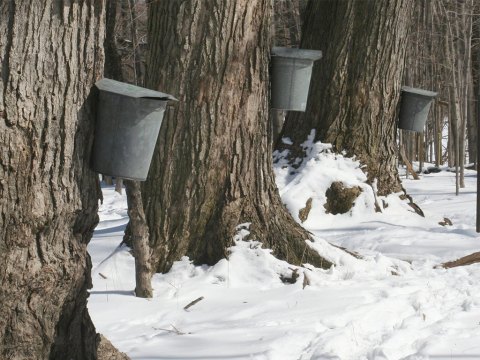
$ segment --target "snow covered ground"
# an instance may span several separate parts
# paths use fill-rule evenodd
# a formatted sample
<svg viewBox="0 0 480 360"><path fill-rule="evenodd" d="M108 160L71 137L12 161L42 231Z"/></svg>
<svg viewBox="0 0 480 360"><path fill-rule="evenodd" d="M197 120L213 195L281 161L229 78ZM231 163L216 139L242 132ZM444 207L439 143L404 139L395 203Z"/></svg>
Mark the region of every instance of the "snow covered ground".
<svg viewBox="0 0 480 360"><path fill-rule="evenodd" d="M256 241L249 241L248 224L240 224L230 257L211 267L192 265L186 258L176 263L168 274L156 274L153 280L154 298L149 300L134 298L134 261L127 248L119 246L127 220L126 199L109 187L103 189L105 199L100 212L101 221L89 246L93 264L93 285L88 306L97 331L107 336L114 345L134 359L229 359L288 360L327 359L360 360L480 359L480 264L446 270L434 266L480 250L480 238L475 232L476 172L466 172L466 189L455 197L455 175L448 171L422 176L419 181L401 179L408 192L425 213L425 218L416 215L408 205L396 196L376 199L383 209L381 213L375 212L373 189L364 183L365 177L357 162L329 152L327 145L307 143L310 158L297 169L286 166L282 154L276 154L277 183L284 202L295 218L308 199L312 198L312 210L303 225L314 234L315 239L310 244L338 265L328 270L321 270L310 267L298 268L276 259ZM325 214L325 190L337 179L349 186L361 186L362 192L350 213L340 215ZM364 255L362 261L344 253L328 243L340 245ZM279 275L290 276L296 268L300 276L295 284L282 284ZM443 227L437 223L448 217L454 225ZM202 297L200 301L185 310L185 306Z"/></svg>

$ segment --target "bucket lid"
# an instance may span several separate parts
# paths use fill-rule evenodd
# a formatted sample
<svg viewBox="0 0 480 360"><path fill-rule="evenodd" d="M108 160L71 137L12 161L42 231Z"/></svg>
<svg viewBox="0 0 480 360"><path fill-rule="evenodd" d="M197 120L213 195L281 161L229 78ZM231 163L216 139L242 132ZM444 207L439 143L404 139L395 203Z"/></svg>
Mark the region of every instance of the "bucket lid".
<svg viewBox="0 0 480 360"><path fill-rule="evenodd" d="M295 48L277 47L273 47L271 55L274 56L289 58L302 59L314 61L320 59L322 56L322 52L318 50L302 49Z"/></svg>
<svg viewBox="0 0 480 360"><path fill-rule="evenodd" d="M137 86L126 83L121 82L106 78L104 78L95 83L96 87L100 90L134 98L150 98L167 101L171 100L178 101L176 98L171 95L160 92Z"/></svg>
<svg viewBox="0 0 480 360"><path fill-rule="evenodd" d="M429 97L435 97L439 94L436 92L434 92L426 90L415 88L406 86L402 86L402 91L419 95Z"/></svg>

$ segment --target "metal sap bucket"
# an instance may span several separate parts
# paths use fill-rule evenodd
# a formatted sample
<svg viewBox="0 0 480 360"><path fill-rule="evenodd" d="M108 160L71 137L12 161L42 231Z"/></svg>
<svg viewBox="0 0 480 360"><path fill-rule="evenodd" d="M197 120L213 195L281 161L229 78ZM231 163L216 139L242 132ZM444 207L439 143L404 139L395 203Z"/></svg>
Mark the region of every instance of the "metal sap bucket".
<svg viewBox="0 0 480 360"><path fill-rule="evenodd" d="M272 108L276 109L294 111L305 111L308 95L313 65L313 62L322 57L322 52L317 50L312 50L278 47L273 47L272 52L271 95L272 99Z"/></svg>
<svg viewBox="0 0 480 360"><path fill-rule="evenodd" d="M433 100L438 94L435 92L409 87L402 87L401 103L399 117L399 123L398 127L402 129L417 132L423 132L425 124L427 120L430 107Z"/></svg>
<svg viewBox="0 0 480 360"><path fill-rule="evenodd" d="M142 181L146 179L166 107L167 101L176 100L173 96L159 92L105 78L95 84L99 91L99 97L97 107L93 156L93 170L99 173L126 179Z"/></svg>

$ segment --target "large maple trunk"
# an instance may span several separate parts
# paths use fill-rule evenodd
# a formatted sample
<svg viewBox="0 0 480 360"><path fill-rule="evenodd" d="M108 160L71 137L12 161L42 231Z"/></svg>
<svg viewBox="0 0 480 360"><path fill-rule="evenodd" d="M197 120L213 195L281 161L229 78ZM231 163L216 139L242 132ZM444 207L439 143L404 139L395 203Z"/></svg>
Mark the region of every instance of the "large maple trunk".
<svg viewBox="0 0 480 360"><path fill-rule="evenodd" d="M317 49L323 51L323 58L315 63L313 72L309 98L306 113L290 113L287 117L282 134L292 140L301 154L301 144L306 140L312 129L316 130L315 140L332 143L337 151L346 151L348 155L355 155L366 167L369 181L373 183L376 179L379 194L384 195L401 190L396 164L397 151L396 146L396 112L399 99L407 44L405 40L413 4L412 0L398 0L386 1L368 0L362 1L310 0L307 6L301 44L302 48ZM286 146L280 142L277 147L281 148Z"/></svg>
<svg viewBox="0 0 480 360"><path fill-rule="evenodd" d="M281 202L274 180L269 139L271 132L268 118L269 104L269 64L271 17L271 0L210 1L190 0L151 2L149 16L149 39L150 51L147 63L147 86L176 96L180 101L166 113L149 176L143 188L143 195L153 252L153 262L159 271L167 271L174 261L186 255L197 263L212 264L228 255L227 249L231 244L237 225L250 222L251 237L261 241L278 256L292 263L309 263L328 266L329 262L324 260L305 244L309 234L296 224Z"/></svg>
<svg viewBox="0 0 480 360"><path fill-rule="evenodd" d="M0 2L0 59L1 63L0 96L0 359L96 359L96 332L86 309L91 265L86 248L98 219L97 214L98 200L101 195L97 177L89 168L89 157L93 138L94 108L91 93L92 86L103 72L104 5L102 1L79 0L75 1L21 1L5 0Z"/></svg>

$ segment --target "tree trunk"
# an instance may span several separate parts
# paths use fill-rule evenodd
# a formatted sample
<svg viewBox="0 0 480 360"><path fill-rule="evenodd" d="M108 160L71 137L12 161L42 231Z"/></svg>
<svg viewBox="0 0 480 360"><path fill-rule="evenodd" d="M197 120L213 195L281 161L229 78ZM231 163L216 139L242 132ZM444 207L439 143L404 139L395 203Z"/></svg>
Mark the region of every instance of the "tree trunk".
<svg viewBox="0 0 480 360"><path fill-rule="evenodd" d="M473 46L475 50L472 51L472 94L473 100L472 108L473 120L472 124L474 131L473 137L475 146L472 145L474 153L477 172L480 167L480 155L478 152L480 139L478 135L480 131L480 120L479 122L480 114L480 5L477 1L475 4L474 11L475 15L473 23L472 34L473 34L472 39Z"/></svg>
<svg viewBox="0 0 480 360"><path fill-rule="evenodd" d="M472 72L472 43L473 29L472 18L474 9L473 8L473 0L462 2L461 7L462 11L460 23L461 25L461 30L463 37L462 47L463 51L463 62L462 60L463 67L461 75L463 79L462 86L462 111L462 116L463 115L460 134L460 146L461 154L460 158L461 162L460 164L461 168L460 188L465 188L465 173L466 147L466 137L468 122L468 118L470 98L469 85Z"/></svg>
<svg viewBox="0 0 480 360"><path fill-rule="evenodd" d="M275 46L290 47L299 47L301 36L301 31L302 21L301 17L302 3L306 0L291 0L287 1L281 0L273 0L274 12L274 19L273 23L274 39Z"/></svg>
<svg viewBox="0 0 480 360"><path fill-rule="evenodd" d="M141 60L139 43L138 41L136 13L135 9L136 5L136 0L128 0L128 13L130 17L130 26L132 46L133 66L134 74L133 83L137 85L143 85L143 79L141 67Z"/></svg>
<svg viewBox="0 0 480 360"><path fill-rule="evenodd" d="M103 74L104 7L102 2L78 0L74 2L54 1L0 1L0 56L1 66L0 89L0 348L0 359L94 359L96 355L96 333L87 311L87 289L91 284L90 274L91 262L86 248L97 222L98 200L101 196L98 176L89 169L90 151L93 139L94 107L93 96L89 96L93 84Z"/></svg>
<svg viewBox="0 0 480 360"><path fill-rule="evenodd" d="M228 255L228 249L240 224L250 223L251 237L263 242L264 246L273 249L276 255L292 263L309 263L326 267L331 265L305 244L310 235L296 223L282 204L274 180L271 147L271 126L268 119L270 30L272 13L270 0L207 1L190 0L181 2L175 1L152 2L149 11L149 45L147 86L172 94L180 100L176 107L167 112L160 133L156 151L147 181L142 189L155 267L160 271L167 271L174 261L186 255L197 263L213 264Z"/></svg>
<svg viewBox="0 0 480 360"><path fill-rule="evenodd" d="M422 173L423 169L424 161L425 157L424 146L424 133L419 133L421 134L417 134L418 142L418 146L417 144L418 150L418 156L419 168L419 172Z"/></svg>
<svg viewBox="0 0 480 360"><path fill-rule="evenodd" d="M105 77L119 81L123 81L122 61L117 49L116 34L117 18L119 15L119 4L117 0L106 0L106 33L104 45L105 51L105 58L104 73Z"/></svg>
<svg viewBox="0 0 480 360"><path fill-rule="evenodd" d="M274 46L298 48L300 44L302 23L301 12L304 6L305 0L291 0L287 1L281 0L274 0L273 2L274 20L272 26ZM278 139L282 129L286 113L284 110L272 109L270 113L272 117L273 133L272 140L274 144Z"/></svg>
<svg viewBox="0 0 480 360"><path fill-rule="evenodd" d="M146 26L147 21L145 1L131 0L110 0L116 3L118 12L117 16L116 39L117 50L121 60L122 64L123 77L126 82L144 87L145 64Z"/></svg>
<svg viewBox="0 0 480 360"><path fill-rule="evenodd" d="M129 231L125 231L125 237L131 237L127 240L133 247L135 262L136 285L135 292L137 297L147 298L151 298L153 294L151 283L152 272L150 260L149 233L148 227L146 223L141 194L140 185L139 181L125 180L126 190L128 205L128 214L130 219L129 226Z"/></svg>
<svg viewBox="0 0 480 360"><path fill-rule="evenodd" d="M122 178L117 177L116 179L115 186L115 191L119 193L120 194L122 194L123 185L123 181L124 182Z"/></svg>
<svg viewBox="0 0 480 360"><path fill-rule="evenodd" d="M150 298L154 295L151 285L151 278L152 274L150 260L150 249L148 243L149 233L145 218L140 188L140 183L137 181L125 180L116 177L115 191L122 194L123 184L125 183L128 207L128 213L130 221L125 231L123 242L132 247L135 259L136 284L135 293L137 297ZM121 58L118 52L114 29L118 15L118 7L119 3L113 0L107 0L107 20L106 22L107 30L105 42L106 51L105 74L110 74L111 78L118 81L123 81L124 78L121 63ZM133 43L137 44L134 7L136 3L132 0L124 0L121 4L127 8L126 13L130 14L132 22L130 25ZM140 62L135 61L136 57L134 54L135 71L130 81L137 85L140 66ZM137 54L137 47L134 46L132 51Z"/></svg>
<svg viewBox="0 0 480 360"><path fill-rule="evenodd" d="M448 86L450 105L449 121L450 125L449 139L449 143L452 147L452 163L455 167L456 177L456 195L459 195L460 182L459 173L460 151L460 124L462 123L461 118L460 97L459 76L460 72L458 71L459 65L455 58L456 51L455 44L456 35L455 37L453 26L458 24L452 24L448 18L447 11L444 7L442 9L445 15L446 24L444 26L446 35L444 40L446 65L445 69L448 82ZM449 164L450 162L450 155L449 157Z"/></svg>
<svg viewBox="0 0 480 360"><path fill-rule="evenodd" d="M444 56L443 43L435 30L438 25L435 21L433 8L435 4L429 0L414 1L414 10L412 17L409 36L405 40L407 44L406 67L404 74L404 84L411 87L426 89L438 92L438 96L432 104L424 131L424 141L422 141L422 134L417 136L419 140L416 147L417 154L420 165L420 171L422 171L422 161L432 162L435 161L439 167L441 155L439 156L441 148L439 141L438 132L443 121L441 112L439 110L440 100L445 93L442 72L438 70L439 59ZM434 152L437 159L434 160Z"/></svg>
<svg viewBox="0 0 480 360"><path fill-rule="evenodd" d="M111 186L113 185L113 178L111 176L107 176L103 175L102 177L104 182L105 182L106 185Z"/></svg>
<svg viewBox="0 0 480 360"><path fill-rule="evenodd" d="M287 117L282 134L291 138L296 146L294 150L296 156L302 156L303 152L300 146L306 139L312 128L316 130L315 140L332 143L337 151L346 150L348 155L355 155L366 167L369 182L377 181L379 194L383 195L401 190L401 186L396 166L396 110L399 99L405 58L406 38L413 1L409 0L379 1L374 0L360 1L336 1L332 0L320 1L310 0L307 6L301 47L322 50L325 57L315 63L306 114L290 113Z"/></svg>
<svg viewBox="0 0 480 360"><path fill-rule="evenodd" d="M468 86L469 100L468 104L467 125L467 131L468 153L468 162L471 163L477 164L477 157L476 150L477 146L476 127L476 117L475 104L476 104L474 87L473 74L473 69L468 81Z"/></svg>

